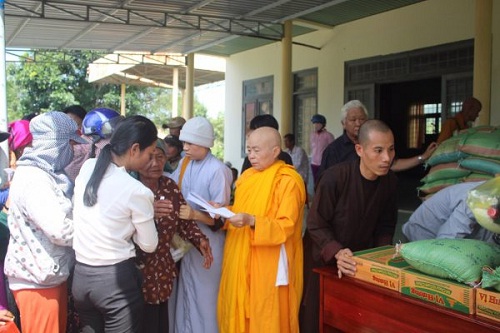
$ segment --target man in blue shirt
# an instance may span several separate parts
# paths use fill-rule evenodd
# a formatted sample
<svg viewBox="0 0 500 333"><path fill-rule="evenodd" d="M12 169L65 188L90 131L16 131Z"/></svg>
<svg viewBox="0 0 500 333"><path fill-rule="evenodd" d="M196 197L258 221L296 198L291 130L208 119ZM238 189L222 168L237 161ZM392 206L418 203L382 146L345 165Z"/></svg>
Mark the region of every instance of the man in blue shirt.
<svg viewBox="0 0 500 333"><path fill-rule="evenodd" d="M466 202L469 191L484 182L466 182L444 188L422 203L410 217L408 221L402 227L403 234L411 241L427 239L446 238L462 238L475 239L490 242L494 242L494 233L482 227L475 219L473 213Z"/></svg>

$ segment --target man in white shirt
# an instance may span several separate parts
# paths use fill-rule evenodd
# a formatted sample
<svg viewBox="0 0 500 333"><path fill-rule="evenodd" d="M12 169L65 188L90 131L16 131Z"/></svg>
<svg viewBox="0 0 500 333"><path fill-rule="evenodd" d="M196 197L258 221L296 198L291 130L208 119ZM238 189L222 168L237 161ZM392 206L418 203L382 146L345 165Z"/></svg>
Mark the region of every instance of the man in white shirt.
<svg viewBox="0 0 500 333"><path fill-rule="evenodd" d="M298 173L300 174L306 184L308 183L309 167L309 163L307 155L303 148L295 145L295 138L294 134L289 133L284 136L284 143L286 148L284 151L290 155L292 159L293 165Z"/></svg>

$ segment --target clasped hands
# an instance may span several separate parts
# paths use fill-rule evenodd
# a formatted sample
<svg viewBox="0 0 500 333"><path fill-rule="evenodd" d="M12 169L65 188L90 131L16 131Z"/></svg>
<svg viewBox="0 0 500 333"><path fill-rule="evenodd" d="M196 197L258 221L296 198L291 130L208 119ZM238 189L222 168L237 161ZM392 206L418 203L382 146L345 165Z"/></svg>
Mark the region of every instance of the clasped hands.
<svg viewBox="0 0 500 333"><path fill-rule="evenodd" d="M255 217L256 216L245 213L240 213L236 214L227 220L233 225L233 227L239 228L249 225L247 226L254 227L255 225Z"/></svg>

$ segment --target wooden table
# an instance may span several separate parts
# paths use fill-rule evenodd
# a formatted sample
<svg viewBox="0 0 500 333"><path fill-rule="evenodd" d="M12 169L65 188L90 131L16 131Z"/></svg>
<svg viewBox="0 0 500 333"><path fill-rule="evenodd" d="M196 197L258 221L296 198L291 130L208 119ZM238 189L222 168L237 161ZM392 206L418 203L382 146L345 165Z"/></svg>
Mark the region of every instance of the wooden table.
<svg viewBox="0 0 500 333"><path fill-rule="evenodd" d="M381 332L385 333L432 332L480 333L485 332L500 332L500 323L473 315L469 315L454 311L401 294L397 292L349 277L338 278L336 267L327 267L314 270L320 274L320 332L324 333L331 332Z"/></svg>

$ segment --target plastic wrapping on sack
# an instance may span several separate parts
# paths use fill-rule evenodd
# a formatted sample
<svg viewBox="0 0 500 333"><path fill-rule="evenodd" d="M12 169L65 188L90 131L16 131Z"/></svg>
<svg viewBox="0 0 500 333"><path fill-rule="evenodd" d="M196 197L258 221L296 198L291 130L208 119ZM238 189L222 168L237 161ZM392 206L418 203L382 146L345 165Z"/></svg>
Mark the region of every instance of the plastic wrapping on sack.
<svg viewBox="0 0 500 333"><path fill-rule="evenodd" d="M482 241L470 239L432 239L428 240L421 240L397 245L397 250L408 263L415 268L423 273L442 278L451 279L468 285L474 287L478 286L481 280L483 267L488 266L495 267L500 266L500 246Z"/></svg>
<svg viewBox="0 0 500 333"><path fill-rule="evenodd" d="M478 126L460 131L458 135L452 137L442 142L427 161L426 164L431 167L427 176L420 180L424 184L418 188L419 192L419 197L426 197L448 186L464 182L485 180L490 179L500 172L500 127L490 126ZM449 169L448 172L442 171Z"/></svg>
<svg viewBox="0 0 500 333"><path fill-rule="evenodd" d="M500 176L492 179L484 183L469 191L467 199L467 203L478 223L484 228L495 233L500 233Z"/></svg>
<svg viewBox="0 0 500 333"><path fill-rule="evenodd" d="M442 142L427 161L426 163L431 166L434 166L439 164L455 162L459 161L469 155L459 150L459 146L463 145L468 135L467 131L466 133L462 133L452 137Z"/></svg>
<svg viewBox="0 0 500 333"><path fill-rule="evenodd" d="M429 194L433 194L439 191L440 190L452 185L454 185L462 182L462 179L455 179L452 178L448 179L444 179L431 182L429 182L417 188L420 197L423 197Z"/></svg>
<svg viewBox="0 0 500 333"><path fill-rule="evenodd" d="M485 158L477 157L473 157L471 156L466 158L460 162L460 166L473 172L488 174L492 177L496 174L500 173L500 160L494 160Z"/></svg>
<svg viewBox="0 0 500 333"><path fill-rule="evenodd" d="M457 163L457 167L449 168L444 168L436 170L434 166L425 177L421 179L421 182L430 183L443 180L452 179L457 179L464 178L470 175L473 171L461 168L460 168ZM452 164L451 162L446 164Z"/></svg>
<svg viewBox="0 0 500 333"><path fill-rule="evenodd" d="M469 134L465 141L459 143L459 150L465 154L477 156L491 159L500 160L500 128L488 126L481 126L472 128L468 132Z"/></svg>
<svg viewBox="0 0 500 333"><path fill-rule="evenodd" d="M175 233L172 239L170 252L175 262L178 262L193 246L193 244L183 239L176 233Z"/></svg>
<svg viewBox="0 0 500 333"><path fill-rule="evenodd" d="M500 291L500 266L495 269L496 270L488 266L486 266L483 268L481 288L492 288L498 290L496 291Z"/></svg>

